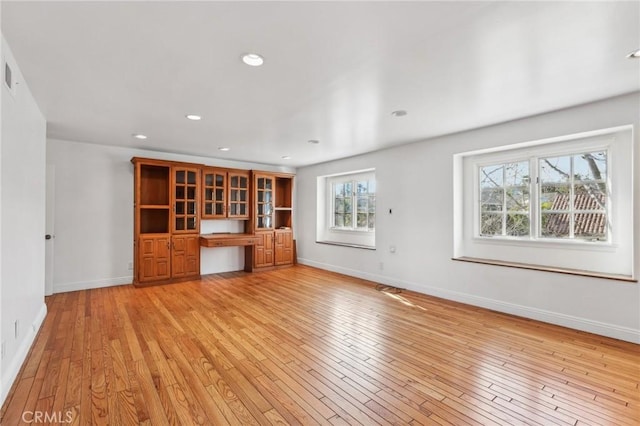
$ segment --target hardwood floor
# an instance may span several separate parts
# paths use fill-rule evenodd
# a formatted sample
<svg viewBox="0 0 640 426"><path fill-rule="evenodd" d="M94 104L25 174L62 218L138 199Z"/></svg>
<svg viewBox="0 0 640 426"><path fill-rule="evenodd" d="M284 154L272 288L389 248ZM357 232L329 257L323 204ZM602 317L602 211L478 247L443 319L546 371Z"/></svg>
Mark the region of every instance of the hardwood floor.
<svg viewBox="0 0 640 426"><path fill-rule="evenodd" d="M269 272L220 274L192 282L137 289L125 286L58 294L47 299L49 314L1 413L0 424L5 426L28 423L39 413L53 423L133 425L198 424L214 425L289 424L451 424L455 425L480 424L568 424L637 425L640 418L640 346L408 292L377 292L372 283L302 266Z"/></svg>

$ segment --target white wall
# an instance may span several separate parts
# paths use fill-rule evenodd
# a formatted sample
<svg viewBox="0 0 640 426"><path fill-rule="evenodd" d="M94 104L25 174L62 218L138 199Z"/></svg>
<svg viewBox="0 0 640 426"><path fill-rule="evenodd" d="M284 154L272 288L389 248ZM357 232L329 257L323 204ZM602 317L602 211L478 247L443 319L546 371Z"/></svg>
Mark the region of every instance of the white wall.
<svg viewBox="0 0 640 426"><path fill-rule="evenodd" d="M2 41L2 70L6 59L12 67L12 73L18 83L13 97L2 82L0 90L2 107L1 116L2 125L1 134L0 180L1 184L0 225L2 232L0 255L0 276L1 308L0 337L5 346L5 353L0 363L0 405L2 404L25 358L46 313L44 301L45 163L46 121L35 102L3 36Z"/></svg>
<svg viewBox="0 0 640 426"><path fill-rule="evenodd" d="M640 343L640 284L634 283L469 263L451 260L453 252L453 155L462 152L630 124L635 126L634 139L634 228L640 231L640 155L638 129L640 122L640 93L635 93L582 106L475 130L318 165L298 169L296 186L298 205L296 227L298 260L303 263L445 298ZM377 191L377 210L376 251L316 244L316 176L372 168L376 169ZM640 270L640 239L636 233L634 248L635 271ZM390 245L397 248L395 255L389 252Z"/></svg>
<svg viewBox="0 0 640 426"><path fill-rule="evenodd" d="M133 271L128 268L133 259L133 166L129 160L135 156L237 168L292 172L294 169L208 158L49 139L47 143L47 164L55 167L55 180L53 289L53 293L131 283ZM244 250L237 247L223 248L201 248L201 274L241 270L244 264ZM201 232L242 232L242 222L230 220L202 221Z"/></svg>

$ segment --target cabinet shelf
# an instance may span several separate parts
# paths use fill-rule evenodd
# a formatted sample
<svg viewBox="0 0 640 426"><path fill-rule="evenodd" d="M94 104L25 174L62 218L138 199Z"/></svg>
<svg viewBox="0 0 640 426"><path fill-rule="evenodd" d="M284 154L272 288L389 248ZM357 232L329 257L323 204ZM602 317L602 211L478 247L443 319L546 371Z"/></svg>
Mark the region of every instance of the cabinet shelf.
<svg viewBox="0 0 640 426"><path fill-rule="evenodd" d="M200 165L134 157L131 161L134 165L134 272L133 284L137 286L172 282L188 279L194 279L200 277L199 220L198 209L199 205Z"/></svg>
<svg viewBox="0 0 640 426"><path fill-rule="evenodd" d="M275 229L284 228L282 227L291 228L292 226L292 209L288 208L286 209L280 208L276 208L274 218L274 225Z"/></svg>
<svg viewBox="0 0 640 426"><path fill-rule="evenodd" d="M293 214L293 175L280 173L254 172L253 176L252 209L253 229L258 240L254 247L247 247L245 251L245 259L247 259L245 270L250 271L266 268L290 265L294 263L292 222Z"/></svg>
<svg viewBox="0 0 640 426"><path fill-rule="evenodd" d="M168 205L162 205L148 204L144 204L140 206L139 207L139 208L144 209L159 209L157 210L166 209L170 209L170 206Z"/></svg>
<svg viewBox="0 0 640 426"><path fill-rule="evenodd" d="M164 208L140 208L139 212L140 216L140 234L161 233L169 233L169 223L170 209L166 207Z"/></svg>

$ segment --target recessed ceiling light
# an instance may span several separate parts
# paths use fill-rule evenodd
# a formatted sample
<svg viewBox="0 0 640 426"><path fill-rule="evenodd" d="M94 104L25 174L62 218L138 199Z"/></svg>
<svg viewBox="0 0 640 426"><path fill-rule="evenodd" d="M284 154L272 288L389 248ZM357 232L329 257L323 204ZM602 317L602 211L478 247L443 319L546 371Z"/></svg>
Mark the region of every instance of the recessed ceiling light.
<svg viewBox="0 0 640 426"><path fill-rule="evenodd" d="M313 144L318 144L320 143L319 140L315 140L311 139L313 140L308 140L308 143Z"/></svg>
<svg viewBox="0 0 640 426"><path fill-rule="evenodd" d="M230 150L230 148L228 147L219 147L218 150L222 151L226 151L225 152Z"/></svg>
<svg viewBox="0 0 640 426"><path fill-rule="evenodd" d="M628 58L640 58L640 49L638 49L634 51L629 53L629 54L625 56Z"/></svg>
<svg viewBox="0 0 640 426"><path fill-rule="evenodd" d="M147 137L147 136L143 134L133 134L132 136L137 139L143 140L148 138Z"/></svg>
<svg viewBox="0 0 640 426"><path fill-rule="evenodd" d="M287 160L291 159L291 157L287 155L283 156L282 155L282 159Z"/></svg>
<svg viewBox="0 0 640 426"><path fill-rule="evenodd" d="M407 111L403 110L396 110L391 113L392 116L396 117L400 117L405 116L407 115Z"/></svg>
<svg viewBox="0 0 640 426"><path fill-rule="evenodd" d="M261 55L254 53L247 53L242 56L242 61L246 64L250 66L257 67L263 65L264 61L264 59Z"/></svg>
<svg viewBox="0 0 640 426"><path fill-rule="evenodd" d="M185 116L187 119L195 121L201 120L202 117L199 115L191 114L189 114Z"/></svg>

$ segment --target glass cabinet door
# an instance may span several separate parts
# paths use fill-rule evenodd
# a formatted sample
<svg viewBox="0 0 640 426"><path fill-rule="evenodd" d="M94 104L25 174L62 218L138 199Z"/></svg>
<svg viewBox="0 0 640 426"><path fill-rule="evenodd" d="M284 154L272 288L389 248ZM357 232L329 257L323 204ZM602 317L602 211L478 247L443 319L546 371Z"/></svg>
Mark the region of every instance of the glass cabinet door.
<svg viewBox="0 0 640 426"><path fill-rule="evenodd" d="M256 175L256 229L273 229L273 194L274 178L269 176Z"/></svg>
<svg viewBox="0 0 640 426"><path fill-rule="evenodd" d="M249 177L248 173L243 173L229 172L228 178L229 182L229 205L228 218L249 218Z"/></svg>
<svg viewBox="0 0 640 426"><path fill-rule="evenodd" d="M226 195L227 175L225 171L220 171L208 169L204 171L203 175L204 189L203 193L204 197L203 202L203 218L224 218L226 215Z"/></svg>
<svg viewBox="0 0 640 426"><path fill-rule="evenodd" d="M173 226L173 232L198 232L198 217L196 209L197 199L198 173L198 169L182 168L175 167L173 170L174 203L173 210L174 221Z"/></svg>

